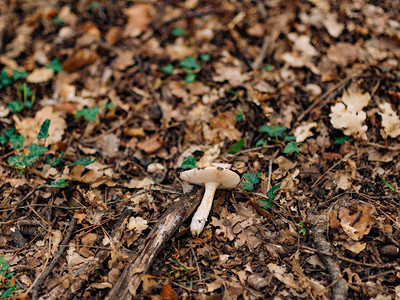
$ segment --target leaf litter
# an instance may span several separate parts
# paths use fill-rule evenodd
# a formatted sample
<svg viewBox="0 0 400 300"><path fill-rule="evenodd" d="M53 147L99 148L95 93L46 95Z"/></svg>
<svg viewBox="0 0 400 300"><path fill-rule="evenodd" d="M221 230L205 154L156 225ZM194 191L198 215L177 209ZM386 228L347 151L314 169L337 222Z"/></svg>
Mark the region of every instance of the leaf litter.
<svg viewBox="0 0 400 300"><path fill-rule="evenodd" d="M224 0L217 3L188 1L130 3L119 1L37 3L27 1L14 6L0 5L0 16L6 16L10 26L0 25L0 91L2 98L0 109L0 132L1 222L0 253L9 264L10 277L16 284L11 291L4 281L0 282L0 292L14 293L22 299L54 297L104 299L117 285L126 265L140 254L157 220L190 188L180 182L178 174L185 169L221 163L239 173L243 182L232 192L218 191L204 232L196 239L189 234L190 221L186 221L165 244L142 279L136 294L153 299L198 299L331 298L333 294L346 298L394 298L399 295L397 269L399 265L399 163L400 137L398 66L399 8L390 0L379 4L364 0L344 4L324 1L250 3Z"/></svg>

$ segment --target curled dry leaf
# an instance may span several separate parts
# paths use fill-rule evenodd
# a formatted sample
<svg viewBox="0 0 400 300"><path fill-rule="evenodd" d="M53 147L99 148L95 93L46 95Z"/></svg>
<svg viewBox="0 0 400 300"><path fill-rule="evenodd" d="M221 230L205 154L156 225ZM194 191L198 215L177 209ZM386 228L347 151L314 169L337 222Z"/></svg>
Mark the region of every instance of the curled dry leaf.
<svg viewBox="0 0 400 300"><path fill-rule="evenodd" d="M367 125L363 125L366 118L366 113L362 109L367 106L369 101L371 97L369 93L362 93L358 90L353 90L349 89L344 92L341 101L337 103L331 107L331 114L329 115L331 118L331 122L334 128L343 130L344 134L349 135L360 136L362 139L367 140L367 136L366 133L368 129Z"/></svg>
<svg viewBox="0 0 400 300"><path fill-rule="evenodd" d="M64 60L63 67L64 69L69 72L74 72L84 67L93 63L97 60L99 59L99 55L94 51L90 49L81 49L76 52L65 61Z"/></svg>
<svg viewBox="0 0 400 300"><path fill-rule="evenodd" d="M360 203L356 208L357 210L352 212L351 210L345 207L340 207L338 214L340 221L341 226L345 232L349 237L355 241L358 241L363 238L363 236L369 233L372 225L373 225L377 222L376 218L372 216L376 211L374 206L371 204Z"/></svg>
<svg viewBox="0 0 400 300"><path fill-rule="evenodd" d="M148 223L146 220L140 217L131 217L127 225L127 229L130 230L135 230L140 234L148 227L147 223Z"/></svg>
<svg viewBox="0 0 400 300"><path fill-rule="evenodd" d="M26 77L27 82L33 83L37 83L46 82L50 80L54 77L54 70L52 69L42 68L38 68L40 69L36 69Z"/></svg>
<svg viewBox="0 0 400 300"><path fill-rule="evenodd" d="M310 123L302 125L296 128L294 134L296 138L296 142L302 142L309 137L313 136L313 134L311 131L311 129L317 127L317 123L315 122L310 122Z"/></svg>
<svg viewBox="0 0 400 300"><path fill-rule="evenodd" d="M128 16L128 20L123 33L124 36L133 37L137 37L142 33L146 31L149 25L152 21L152 13L154 9L151 5L147 4L137 4L133 6L125 9L123 9L123 13Z"/></svg>
<svg viewBox="0 0 400 300"><path fill-rule="evenodd" d="M173 290L172 286L167 284L162 287L160 295L164 300L173 300L178 299L178 294Z"/></svg>
<svg viewBox="0 0 400 300"><path fill-rule="evenodd" d="M382 131L384 138L387 138L387 136L394 138L400 136L400 119L396 112L391 107L390 103L386 102L378 104L378 106L381 111L379 114L381 116L383 129Z"/></svg>
<svg viewBox="0 0 400 300"><path fill-rule="evenodd" d="M62 137L67 126L65 119L58 112L54 112L52 106L47 106L37 112L34 118L25 118L21 120L15 115L12 116L15 122L17 131L25 138L24 145L25 146L29 145L37 141L36 137L40 131L41 125L46 119L50 119L50 124L48 132L49 136L46 140L46 146L57 143L57 142L61 141Z"/></svg>

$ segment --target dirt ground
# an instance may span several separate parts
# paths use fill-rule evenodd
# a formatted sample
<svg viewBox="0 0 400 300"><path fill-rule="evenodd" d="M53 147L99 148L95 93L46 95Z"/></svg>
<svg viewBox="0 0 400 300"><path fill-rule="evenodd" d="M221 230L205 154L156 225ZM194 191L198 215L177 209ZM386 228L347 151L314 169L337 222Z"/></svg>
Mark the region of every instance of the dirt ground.
<svg viewBox="0 0 400 300"><path fill-rule="evenodd" d="M400 1L259 0L175 1L0 0L0 266L0 293L4 299L112 299L123 288L127 289L120 299L400 299L400 160ZM187 169L209 166L213 163L223 163L240 176L241 183L233 190L217 190L209 217L200 236L193 236L190 230L191 214L204 191L192 190L178 175ZM140 255L147 257L148 267L133 270L139 281L126 275ZM162 232L162 222L175 214L182 217L168 233ZM155 252L145 252L153 237L164 239ZM177 204L190 200L198 201L188 209L177 210Z"/></svg>

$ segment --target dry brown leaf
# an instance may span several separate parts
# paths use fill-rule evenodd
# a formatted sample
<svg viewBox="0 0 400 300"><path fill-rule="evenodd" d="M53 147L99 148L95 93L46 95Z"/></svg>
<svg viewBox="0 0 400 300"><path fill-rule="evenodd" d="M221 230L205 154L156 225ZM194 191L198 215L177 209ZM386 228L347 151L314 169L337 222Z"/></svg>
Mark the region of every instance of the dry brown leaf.
<svg viewBox="0 0 400 300"><path fill-rule="evenodd" d="M40 69L36 69L26 77L27 82L33 83L37 83L46 82L50 80L54 77L54 71L53 69L43 68L38 68Z"/></svg>
<svg viewBox="0 0 400 300"><path fill-rule="evenodd" d="M160 138L160 134L157 134L152 137L148 139L142 141L137 144L137 147L145 152L149 154L156 152L161 149L162 145L163 147L163 142Z"/></svg>
<svg viewBox="0 0 400 300"><path fill-rule="evenodd" d="M299 286L297 282L294 278L293 274L287 274L286 271L286 267L277 265L270 262L267 266L272 275L287 286L294 289L299 290Z"/></svg>
<svg viewBox="0 0 400 300"><path fill-rule="evenodd" d="M294 135L296 138L296 142L302 142L309 137L313 136L314 135L311 131L311 129L317 127L317 123L315 122L309 122L311 123L301 125L297 127L294 133Z"/></svg>
<svg viewBox="0 0 400 300"><path fill-rule="evenodd" d="M136 230L136 231L138 234L142 234L143 231L148 228L147 221L144 219L140 217L131 217L127 225L127 229L130 230Z"/></svg>
<svg viewBox="0 0 400 300"><path fill-rule="evenodd" d="M221 140L222 140L226 137L227 138L231 141L237 141L241 139L242 134L235 128L236 120L234 114L231 112L225 112L223 113L219 113L216 118L211 118L209 122L212 128L217 130Z"/></svg>
<svg viewBox="0 0 400 300"><path fill-rule="evenodd" d="M105 40L108 44L113 45L115 45L120 39L122 35L122 31L120 27L118 27L114 26L116 27L111 27L108 31L105 36Z"/></svg>
<svg viewBox="0 0 400 300"><path fill-rule="evenodd" d="M93 63L97 60L99 59L99 55L94 51L90 49L84 48L85 49L81 49L76 52L65 61L64 60L63 66L64 70L68 71L69 72L74 72L84 67Z"/></svg>
<svg viewBox="0 0 400 300"><path fill-rule="evenodd" d="M349 135L359 136L364 140L368 139L366 133L368 129L368 126L363 124L366 118L366 113L362 109L367 106L371 97L369 93L362 93L358 89L349 89L344 92L340 102L331 107L331 114L329 115L331 118L331 123L334 128L343 130L344 134Z"/></svg>
<svg viewBox="0 0 400 300"><path fill-rule="evenodd" d="M60 113L53 111L53 107L47 106L37 112L34 118L25 118L21 120L14 114L13 117L17 131L25 138L24 145L25 147L37 141L37 136L40 130L42 124L46 119L50 119L50 124L48 132L49 136L46 140L46 146L57 143L62 140L62 137L67 126L65 120Z"/></svg>
<svg viewBox="0 0 400 300"><path fill-rule="evenodd" d="M151 5L142 3L144 4L137 4L131 7L123 9L123 13L128 16L128 20L123 32L124 37L138 37L141 33L145 32L152 21L152 16L154 9Z"/></svg>
<svg viewBox="0 0 400 300"><path fill-rule="evenodd" d="M381 116L382 120L382 125L383 129L381 132L384 138L387 138L387 136L394 138L400 136L400 118L397 114L392 108L391 104L387 102L382 103L378 104L378 106L381 111L379 114Z"/></svg>
<svg viewBox="0 0 400 300"><path fill-rule="evenodd" d="M173 300L178 299L178 295L173 289L170 285L167 284L162 287L160 295L161 296L163 300Z"/></svg>
<svg viewBox="0 0 400 300"><path fill-rule="evenodd" d="M363 236L369 233L371 229L371 226L377 222L376 218L372 216L376 211L374 206L371 204L360 203L356 208L357 210L353 212L346 207L342 207L339 209L338 216L340 220L340 224L347 235L353 240L357 241L363 238Z"/></svg>

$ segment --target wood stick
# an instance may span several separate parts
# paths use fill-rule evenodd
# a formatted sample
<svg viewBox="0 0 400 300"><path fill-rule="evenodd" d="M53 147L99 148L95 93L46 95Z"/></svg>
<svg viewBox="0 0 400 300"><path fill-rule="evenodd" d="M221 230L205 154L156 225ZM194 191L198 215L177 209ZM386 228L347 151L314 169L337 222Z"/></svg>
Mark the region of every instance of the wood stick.
<svg viewBox="0 0 400 300"><path fill-rule="evenodd" d="M140 285L143 277L146 273L159 252L173 234L181 225L194 211L199 204L202 198L204 192L203 188L194 187L190 193L184 195L167 210L159 220L149 234L145 246L139 251L137 256L126 266L119 279L106 298L107 300L120 299L132 299L136 296L136 292Z"/></svg>

